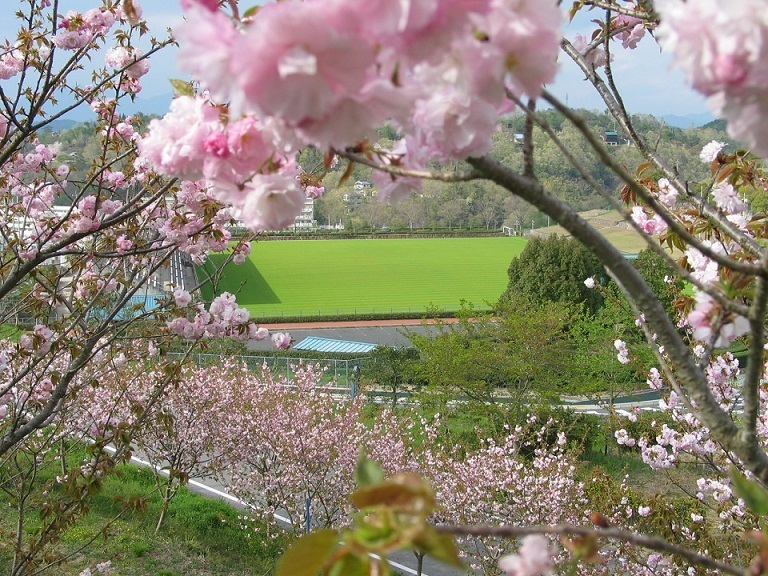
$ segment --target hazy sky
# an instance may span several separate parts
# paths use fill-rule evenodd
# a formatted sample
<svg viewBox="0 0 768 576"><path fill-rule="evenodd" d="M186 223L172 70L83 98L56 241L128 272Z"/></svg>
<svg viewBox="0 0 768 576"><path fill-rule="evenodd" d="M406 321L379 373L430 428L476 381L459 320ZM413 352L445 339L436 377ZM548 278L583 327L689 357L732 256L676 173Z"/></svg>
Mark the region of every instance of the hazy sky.
<svg viewBox="0 0 768 576"><path fill-rule="evenodd" d="M614 43L614 77L624 97L626 105L631 113L650 113L658 116L671 114L682 115L703 113L707 111L704 99L685 86L683 75L679 71L670 69L668 56L660 54L658 46L653 38L646 36L636 50L623 50L619 43ZM606 108L580 72L567 58L563 56L558 80L550 89L572 106L601 110ZM142 99L172 92L167 78L182 76L176 69L172 50L166 50L152 60L151 74L141 80L145 89L139 94ZM165 29L179 21L182 13L177 0L152 1L143 0L144 15L155 34L162 37ZM2 0L0 10L0 37L5 38L14 35L17 27L13 12L24 3L11 0ZM83 11L100 3L96 0L60 0L59 9L61 13L71 10ZM566 28L565 35L572 38L577 31L589 37L592 29L588 18L591 14L577 20Z"/></svg>

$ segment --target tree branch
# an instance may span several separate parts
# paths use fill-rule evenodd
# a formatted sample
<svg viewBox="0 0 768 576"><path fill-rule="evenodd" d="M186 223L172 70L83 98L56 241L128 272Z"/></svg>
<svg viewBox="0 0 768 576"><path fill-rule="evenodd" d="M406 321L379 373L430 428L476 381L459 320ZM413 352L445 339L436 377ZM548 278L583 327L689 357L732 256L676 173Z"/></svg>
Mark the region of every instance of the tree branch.
<svg viewBox="0 0 768 576"><path fill-rule="evenodd" d="M729 415L722 410L710 391L705 373L695 362L687 346L656 296L639 273L608 240L581 218L571 206L549 193L537 182L522 177L490 157L468 159L469 163L491 180L527 201L540 210L552 217L575 238L596 255L631 297L653 327L676 369L680 383L686 394L697 405L697 416L723 444L726 449L732 451L743 461L746 468L755 474L764 484L768 484L768 457L753 438L744 436Z"/></svg>
<svg viewBox="0 0 768 576"><path fill-rule="evenodd" d="M736 576L746 576L750 574L749 569L731 565L698 553L692 550L672 543L662 538L642 535L616 528L603 528L581 527L572 525L562 524L563 525L547 526L542 525L521 527L509 526L494 526L488 525L466 526L440 525L435 527L438 532L462 536L470 536L512 538L537 534L545 534L563 536L595 536L602 539L618 540L640 547L676 556L684 559L695 565L715 570Z"/></svg>

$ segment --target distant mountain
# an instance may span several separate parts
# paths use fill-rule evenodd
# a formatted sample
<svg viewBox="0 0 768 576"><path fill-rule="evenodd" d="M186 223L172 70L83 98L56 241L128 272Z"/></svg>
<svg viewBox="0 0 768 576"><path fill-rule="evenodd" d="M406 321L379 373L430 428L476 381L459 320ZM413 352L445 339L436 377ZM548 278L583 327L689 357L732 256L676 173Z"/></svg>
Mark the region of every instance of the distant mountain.
<svg viewBox="0 0 768 576"><path fill-rule="evenodd" d="M691 114L682 116L678 115L665 115L661 117L667 125L680 128L685 128L702 126L713 121L714 117L708 111L703 113Z"/></svg>
<svg viewBox="0 0 768 576"><path fill-rule="evenodd" d="M121 114L132 114L141 113L145 115L149 115L164 116L169 110L170 104L174 94L168 93L159 95L146 99L138 98L133 102L126 100L120 107Z"/></svg>
<svg viewBox="0 0 768 576"><path fill-rule="evenodd" d="M64 130L68 130L78 124L79 122L70 119L62 118L53 121L42 130L49 132L60 132Z"/></svg>
<svg viewBox="0 0 768 576"><path fill-rule="evenodd" d="M137 97L132 103L129 99L122 100L120 106L120 114L135 114L140 112L146 115L154 115L161 116L168 112L171 101L173 97L173 93L167 93L148 98ZM96 114L86 105L82 105L77 108L64 115L62 119L55 121L52 125L65 122L72 122L67 126L58 126L52 130L57 131L71 127L73 124L96 120Z"/></svg>

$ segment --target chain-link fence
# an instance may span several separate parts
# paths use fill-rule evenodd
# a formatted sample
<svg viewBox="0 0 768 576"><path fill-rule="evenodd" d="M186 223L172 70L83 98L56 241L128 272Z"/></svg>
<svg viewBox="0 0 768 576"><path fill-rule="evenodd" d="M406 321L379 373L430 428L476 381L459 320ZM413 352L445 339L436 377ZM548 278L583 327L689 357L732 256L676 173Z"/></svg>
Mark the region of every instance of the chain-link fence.
<svg viewBox="0 0 768 576"><path fill-rule="evenodd" d="M288 381L292 380L296 370L299 366L308 364L319 365L326 370L319 386L331 393L347 395L354 398L357 394L360 370L364 365L368 358L340 359L323 359L296 357L248 356L232 356L231 359L246 365L249 370L267 369L274 374L283 374ZM193 354L190 358L200 366L209 366L219 364L221 360L221 356L217 354L201 354Z"/></svg>

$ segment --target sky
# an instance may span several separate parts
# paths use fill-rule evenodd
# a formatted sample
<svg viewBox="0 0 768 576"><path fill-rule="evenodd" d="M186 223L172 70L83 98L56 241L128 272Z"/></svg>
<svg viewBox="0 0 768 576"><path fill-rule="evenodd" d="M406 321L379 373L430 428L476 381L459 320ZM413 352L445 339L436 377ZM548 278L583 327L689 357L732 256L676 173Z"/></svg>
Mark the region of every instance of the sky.
<svg viewBox="0 0 768 576"><path fill-rule="evenodd" d="M646 35L636 50L623 50L619 43L614 43L614 76L630 113L648 113L656 116L673 115L682 116L707 112L705 100L686 86L682 72L670 69L670 57L661 53L654 39ZM574 64L563 56L557 81L550 87L551 91L573 107L603 111L605 106ZM168 78L183 76L176 68L172 50L165 50L151 61L151 72L142 79L143 89L139 98L146 99L170 94L172 90ZM182 13L177 0L143 0L142 6L151 31L160 36L164 35L164 31L179 21ZM0 38L8 38L14 35L17 25L12 13L24 2L11 0L1 0L0 5ZM571 39L577 32L589 37L593 26L589 21L590 14L584 14L566 27L564 33ZM101 3L97 0L59 0L59 9L61 13L71 10L83 11Z"/></svg>

